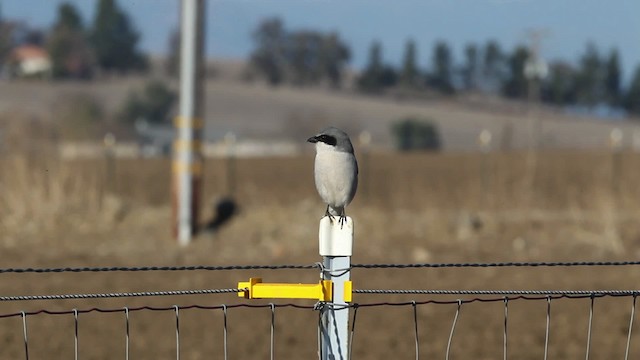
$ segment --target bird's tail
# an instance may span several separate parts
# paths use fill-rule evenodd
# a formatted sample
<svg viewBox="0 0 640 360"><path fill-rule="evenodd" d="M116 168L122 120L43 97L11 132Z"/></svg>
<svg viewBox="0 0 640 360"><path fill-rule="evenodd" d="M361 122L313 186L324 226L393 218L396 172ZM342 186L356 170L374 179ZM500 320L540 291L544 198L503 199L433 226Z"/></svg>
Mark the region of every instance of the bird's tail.
<svg viewBox="0 0 640 360"><path fill-rule="evenodd" d="M344 207L336 207L328 206L327 212L331 215L334 216L342 216L344 213Z"/></svg>

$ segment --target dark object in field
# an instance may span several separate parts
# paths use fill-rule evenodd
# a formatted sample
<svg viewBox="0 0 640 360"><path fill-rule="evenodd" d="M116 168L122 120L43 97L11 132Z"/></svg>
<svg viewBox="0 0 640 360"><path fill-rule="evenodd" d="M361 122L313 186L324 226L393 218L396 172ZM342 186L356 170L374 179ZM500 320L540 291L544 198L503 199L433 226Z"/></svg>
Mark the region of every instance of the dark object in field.
<svg viewBox="0 0 640 360"><path fill-rule="evenodd" d="M208 222L205 227L205 231L216 231L223 225L227 222L237 213L238 207L234 199L230 197L224 197L216 201L214 205L214 215L213 219Z"/></svg>

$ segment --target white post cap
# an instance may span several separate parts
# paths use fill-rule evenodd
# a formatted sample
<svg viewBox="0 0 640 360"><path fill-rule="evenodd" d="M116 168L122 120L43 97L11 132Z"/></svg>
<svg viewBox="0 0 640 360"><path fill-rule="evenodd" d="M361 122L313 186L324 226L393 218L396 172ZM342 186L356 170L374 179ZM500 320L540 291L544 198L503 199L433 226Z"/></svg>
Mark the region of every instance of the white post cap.
<svg viewBox="0 0 640 360"><path fill-rule="evenodd" d="M327 215L320 220L319 231L319 254L322 256L352 256L354 228L353 220L347 216L345 220L341 224L337 215L332 221Z"/></svg>

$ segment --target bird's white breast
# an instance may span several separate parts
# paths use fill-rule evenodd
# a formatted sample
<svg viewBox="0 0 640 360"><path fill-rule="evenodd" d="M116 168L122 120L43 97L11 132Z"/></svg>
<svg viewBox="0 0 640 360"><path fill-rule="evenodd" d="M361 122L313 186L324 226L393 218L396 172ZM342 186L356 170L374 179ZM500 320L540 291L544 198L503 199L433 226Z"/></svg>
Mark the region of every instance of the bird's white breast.
<svg viewBox="0 0 640 360"><path fill-rule="evenodd" d="M330 206L339 208L348 205L354 196L357 184L357 165L354 154L336 151L333 147L322 143L316 144L315 172L315 182L318 192L323 200Z"/></svg>

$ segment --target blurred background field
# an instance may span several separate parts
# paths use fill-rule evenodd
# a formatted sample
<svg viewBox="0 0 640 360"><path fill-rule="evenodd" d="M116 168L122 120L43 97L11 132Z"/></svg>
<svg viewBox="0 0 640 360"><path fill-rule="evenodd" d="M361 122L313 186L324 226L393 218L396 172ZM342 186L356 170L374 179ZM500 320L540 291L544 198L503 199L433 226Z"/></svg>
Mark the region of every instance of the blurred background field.
<svg viewBox="0 0 640 360"><path fill-rule="evenodd" d="M526 153L459 154L361 154L361 188L348 213L356 220L356 250L353 262L365 263L614 260L637 258L640 235L634 171L640 159L636 153L552 151L539 153L533 181L526 178ZM291 157L235 159L234 195L239 207L238 214L215 232L203 232L188 248L177 247L169 231L171 212L168 193L170 161L165 159L133 159L113 161L113 183L106 183L107 159L66 161L43 155L33 158L15 154L2 157L2 167L13 169L2 173L2 183L12 189L2 195L3 267L130 266L154 265L311 263L318 260L316 227L323 208L314 191L311 172L312 154ZM355 270L353 276L358 288L511 289L634 289L637 269L547 269L491 269ZM250 276L262 276L269 281L313 282L317 275L314 270L301 272L250 271L129 274L3 274L3 294L32 294L230 287ZM383 359L394 354L413 355L411 308L360 309L354 352L362 357ZM473 304L464 306L452 356L490 358L501 355L502 304ZM583 355L589 299L576 301L553 300L551 354L562 359ZM511 357L539 359L544 339L545 302L513 302L510 309ZM597 300L592 356L603 358L623 353L630 307L630 298ZM149 314L132 312L132 354L146 359L173 354L172 314ZM315 317L304 310L278 310L277 354L284 358L315 357ZM230 345L233 356L251 357L268 351L268 309L254 310L230 310ZM184 310L182 319L183 355L190 359L221 352L221 313L198 315L200 310ZM90 358L107 358L108 349L122 349L122 315L89 314L80 316L80 352ZM56 357L71 356L73 317L42 318L29 316L32 355L52 350ZM455 306L427 305L419 306L423 349L429 357L442 355ZM55 309L132 306L150 303L155 305L236 303L231 294L150 299L86 300L47 302L47 307ZM208 159L206 165L204 196L211 205L227 194L227 159ZM3 358L20 358L18 319L3 319ZM44 302L3 303L3 312L40 309ZM614 182L611 169L617 155L622 169ZM356 295L358 302L381 300L374 295ZM205 208L203 224L214 215L212 206ZM256 317L255 323L237 320L245 316ZM383 320L389 327L376 328Z"/></svg>
<svg viewBox="0 0 640 360"><path fill-rule="evenodd" d="M622 2L605 6L577 1L552 2L376 2L365 17L355 2L213 2L207 9L207 58L202 79L204 88L203 168L198 236L187 246L179 246L173 235L172 186L173 122L179 103L177 1L42 1L38 11L11 0L0 3L0 268L278 264L312 264L318 261L317 229L325 208L313 184L313 147L304 140L330 124L350 133L360 166L358 193L346 212L356 221L354 263L416 263L544 261L622 261L640 258L640 122L640 59L635 44L637 4ZM640 268L632 267L525 268L353 269L355 289L488 289L568 290L636 289ZM263 277L265 281L316 282L318 270L291 270L0 274L0 296L231 288L250 277ZM238 304L246 302L233 294L143 298L0 302L0 355L1 359L25 358L21 318L1 315L23 311L153 306ZM413 308L405 307L359 308L354 339L354 359L414 358ZM451 349L453 358L494 359L503 355L504 304L500 302L463 304ZM586 356L590 299L551 301L549 359L566 359ZM590 359L623 358L634 297L595 299ZM531 301L512 299L509 303L509 358L542 359L545 342L546 300ZM175 358L175 313L140 311L131 313L131 358L148 359ZM317 312L280 307L276 311L276 359L304 359L317 357ZM79 315L79 353L88 360L124 357L124 313L91 313ZM187 309L181 311L181 356L186 359L222 358L222 311ZM269 354L270 309L229 309L229 358L266 358ZM73 315L34 315L28 317L30 359L70 358L73 354ZM444 357L456 305L418 305L421 358ZM356 303L457 298L453 296L355 295ZM458 14L465 24L442 25L436 20ZM640 351L638 331L631 333L631 358ZM381 19L398 26L371 26ZM420 12L434 21L415 20ZM601 18L597 25L583 19Z"/></svg>

